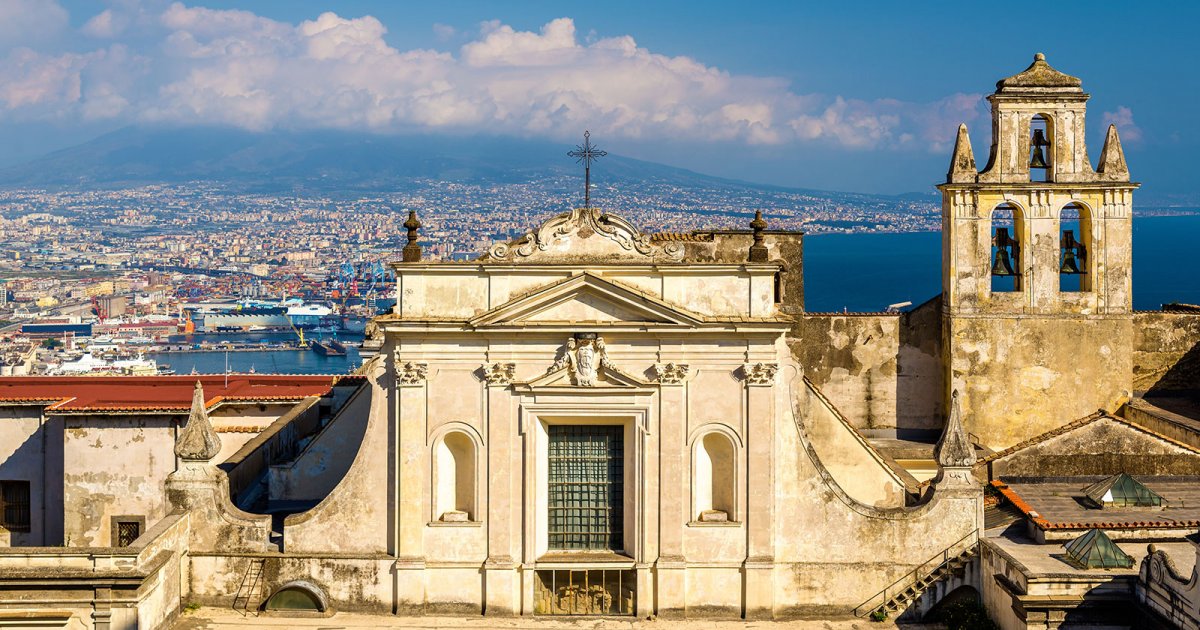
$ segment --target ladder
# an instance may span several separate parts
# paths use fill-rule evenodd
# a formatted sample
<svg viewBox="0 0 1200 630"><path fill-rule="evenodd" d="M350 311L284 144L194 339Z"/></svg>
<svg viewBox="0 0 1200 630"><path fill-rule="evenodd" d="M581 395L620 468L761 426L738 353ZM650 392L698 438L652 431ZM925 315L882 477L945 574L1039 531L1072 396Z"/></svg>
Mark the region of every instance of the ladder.
<svg viewBox="0 0 1200 630"><path fill-rule="evenodd" d="M261 599L262 579L265 562L265 558L249 558L247 566L232 605L233 609L240 612L244 616L252 613L257 615L257 600Z"/></svg>

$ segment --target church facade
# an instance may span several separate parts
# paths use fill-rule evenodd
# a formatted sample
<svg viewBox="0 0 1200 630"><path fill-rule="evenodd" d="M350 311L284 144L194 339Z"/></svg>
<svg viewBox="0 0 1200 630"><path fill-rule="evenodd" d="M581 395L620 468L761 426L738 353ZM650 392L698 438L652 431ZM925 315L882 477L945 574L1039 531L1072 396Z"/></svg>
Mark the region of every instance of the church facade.
<svg viewBox="0 0 1200 630"><path fill-rule="evenodd" d="M228 383L151 383L160 397L168 385L180 400L139 407L106 391L82 407L61 383L0 379L0 432L13 447L0 466L14 511L71 511L61 496L88 496L78 516L29 518L0 550L0 610L63 621L59 627L110 629L165 627L189 602L276 614L346 610L390 614L668 617L766 619L925 613L953 590L973 589L1005 628L1050 627L1081 601L1069 588L1125 582L1104 571L1064 577L1049 547L1092 517L1117 540L1143 540L1145 520L1128 527L1085 511L1058 518L1020 498L1045 496L1044 478L1128 475L1175 477L1159 487L1181 487L1200 466L1200 433L1146 401L1148 391L1186 397L1199 388L1200 308L1137 314L1131 307L1131 225L1133 189L1116 130L1111 127L1095 168L1083 144L1086 95L1079 80L1052 69L1040 55L1026 71L1000 81L992 97L992 147L982 172L961 127L943 193L943 292L905 313L810 313L804 309L803 234L772 229L761 214L745 229L651 234L589 203L558 215L467 263L423 260L415 214L397 271L397 307L371 323L369 343L379 350L355 375L289 385L284 377L249 379L238 397ZM1031 534L988 527L985 483L1023 512ZM50 478L64 458L111 457L112 437L125 449L112 468Z"/></svg>

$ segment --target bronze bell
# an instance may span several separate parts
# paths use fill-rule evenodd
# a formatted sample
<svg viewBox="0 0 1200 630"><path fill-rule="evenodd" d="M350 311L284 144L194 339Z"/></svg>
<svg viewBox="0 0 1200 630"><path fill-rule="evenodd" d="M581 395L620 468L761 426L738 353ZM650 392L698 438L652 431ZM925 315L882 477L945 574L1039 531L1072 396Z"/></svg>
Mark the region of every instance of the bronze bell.
<svg viewBox="0 0 1200 630"><path fill-rule="evenodd" d="M1049 168L1044 152L1044 148L1050 146L1041 129L1034 129L1031 145L1033 150L1029 166L1031 168L1044 169Z"/></svg>
<svg viewBox="0 0 1200 630"><path fill-rule="evenodd" d="M1075 240L1073 234L1073 230L1064 230L1062 237L1062 261L1060 267L1060 273L1065 274L1078 275L1087 273L1080 267L1080 259L1085 258L1085 252L1083 244Z"/></svg>
<svg viewBox="0 0 1200 630"><path fill-rule="evenodd" d="M996 251L991 273L994 276L1012 276L1016 275L1011 263L1009 253L1007 249L1000 248Z"/></svg>
<svg viewBox="0 0 1200 630"><path fill-rule="evenodd" d="M995 229L995 235L992 242L996 246L996 250L991 271L991 274L995 276L1012 276L1016 275L1010 254L1010 250L1016 244L1014 240L1009 237L1007 227L999 227Z"/></svg>

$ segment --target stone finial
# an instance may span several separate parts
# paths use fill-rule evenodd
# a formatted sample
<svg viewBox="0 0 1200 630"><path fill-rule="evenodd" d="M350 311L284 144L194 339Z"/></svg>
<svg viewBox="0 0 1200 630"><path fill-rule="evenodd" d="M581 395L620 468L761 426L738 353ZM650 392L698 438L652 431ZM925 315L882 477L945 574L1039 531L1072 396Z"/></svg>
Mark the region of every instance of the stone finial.
<svg viewBox="0 0 1200 630"><path fill-rule="evenodd" d="M1103 179L1113 181L1128 181L1130 176L1116 126L1110 123L1101 153L1097 173L1103 175Z"/></svg>
<svg viewBox="0 0 1200 630"><path fill-rule="evenodd" d="M971 444L967 433L962 423L958 392L954 391L951 398L951 411L942 435L935 452L935 458L940 467L950 467L965 468L974 465L976 461L976 456L974 448Z"/></svg>
<svg viewBox="0 0 1200 630"><path fill-rule="evenodd" d="M959 126L951 163L946 180L950 183L974 183L977 179L978 173L967 127L964 123Z"/></svg>
<svg viewBox="0 0 1200 630"><path fill-rule="evenodd" d="M188 420L177 438L175 446L175 454L184 461L209 462L219 453L221 446L221 441L212 426L207 414L202 384L197 380L194 390L192 404Z"/></svg>
<svg viewBox="0 0 1200 630"><path fill-rule="evenodd" d="M419 262L422 257L422 251L418 241L418 231L422 224L418 219L415 210L410 210L408 218L403 225L407 230L407 237L408 241L402 251L402 262Z"/></svg>
<svg viewBox="0 0 1200 630"><path fill-rule="evenodd" d="M768 261L768 250L764 243L764 230L769 226L763 218L761 210L756 210L755 217L749 224L753 231L753 243L749 251L749 262L764 263Z"/></svg>

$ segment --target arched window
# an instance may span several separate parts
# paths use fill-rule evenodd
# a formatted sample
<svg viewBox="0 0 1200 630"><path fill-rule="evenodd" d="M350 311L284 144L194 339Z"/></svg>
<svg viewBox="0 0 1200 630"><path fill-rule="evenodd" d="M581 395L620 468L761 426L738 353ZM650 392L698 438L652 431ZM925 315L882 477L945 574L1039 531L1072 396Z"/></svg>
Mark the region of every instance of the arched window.
<svg viewBox="0 0 1200 630"><path fill-rule="evenodd" d="M476 453L475 444L469 436L461 431L449 431L437 441L434 451L434 509L433 513L436 520L451 522L462 522L476 520L475 498L476 494Z"/></svg>
<svg viewBox="0 0 1200 630"><path fill-rule="evenodd" d="M263 605L263 609L267 611L298 613L326 613L329 609L328 602L323 592L317 586L305 581L297 580L286 583L274 592Z"/></svg>
<svg viewBox="0 0 1200 630"><path fill-rule="evenodd" d="M1022 245L1020 241L1023 230L1023 219L1020 209L1010 204L1003 204L994 209L991 218L991 264L990 268L992 292L1013 292L1022 290L1022 268L1021 261Z"/></svg>
<svg viewBox="0 0 1200 630"><path fill-rule="evenodd" d="M722 432L712 430L696 441L694 451L693 476L693 488L694 520L702 522L723 522L736 520L736 454L734 442Z"/></svg>
<svg viewBox="0 0 1200 630"><path fill-rule="evenodd" d="M1063 208L1060 215L1059 248L1059 292L1085 292L1091 290L1090 258L1090 247L1092 236L1092 230L1090 213L1086 207L1077 203L1072 203Z"/></svg>
<svg viewBox="0 0 1200 630"><path fill-rule="evenodd" d="M1053 130L1050 117L1039 113L1032 118L1030 126L1030 144L1029 169L1031 182L1051 182L1051 172L1053 156Z"/></svg>

